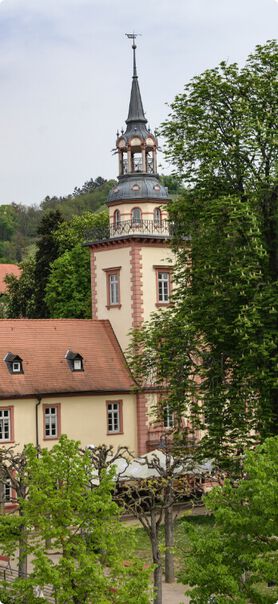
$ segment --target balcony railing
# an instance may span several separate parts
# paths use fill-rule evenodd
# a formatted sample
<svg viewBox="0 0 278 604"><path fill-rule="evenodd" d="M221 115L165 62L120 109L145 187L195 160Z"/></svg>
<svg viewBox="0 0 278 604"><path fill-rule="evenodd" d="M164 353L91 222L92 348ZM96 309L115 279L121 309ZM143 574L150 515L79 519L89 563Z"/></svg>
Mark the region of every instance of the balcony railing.
<svg viewBox="0 0 278 604"><path fill-rule="evenodd" d="M125 221L122 221L102 227L96 228L86 231L85 236L86 241L90 242L99 241L104 241L110 239L121 237L130 236L142 235L154 237L165 237L170 238L173 234L173 223L167 220L156 221L152 220L140 220L136 221L129 220Z"/></svg>

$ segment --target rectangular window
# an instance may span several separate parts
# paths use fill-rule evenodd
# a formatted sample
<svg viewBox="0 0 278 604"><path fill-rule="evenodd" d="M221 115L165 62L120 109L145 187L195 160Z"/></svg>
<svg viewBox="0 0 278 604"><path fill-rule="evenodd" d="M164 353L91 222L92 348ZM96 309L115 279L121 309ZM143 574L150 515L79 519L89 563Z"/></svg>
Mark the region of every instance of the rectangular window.
<svg viewBox="0 0 278 604"><path fill-rule="evenodd" d="M44 405L43 409L44 417L44 439L59 439L61 432L60 423L60 404L56 404L54 405Z"/></svg>
<svg viewBox="0 0 278 604"><path fill-rule="evenodd" d="M11 502L12 498L12 490L10 481L6 481L3 486L3 492L4 502L6 503Z"/></svg>
<svg viewBox="0 0 278 604"><path fill-rule="evenodd" d="M106 401L107 409L107 433L123 433L122 409L122 401Z"/></svg>
<svg viewBox="0 0 278 604"><path fill-rule="evenodd" d="M11 409L3 408L1 409L0 410L0 442L8 441L12 441L11 434Z"/></svg>
<svg viewBox="0 0 278 604"><path fill-rule="evenodd" d="M22 372L21 371L21 363L18 361L14 361L12 365L12 369L14 373Z"/></svg>
<svg viewBox="0 0 278 604"><path fill-rule="evenodd" d="M170 290L170 275L169 271L162 271L158 270L157 273L158 298L158 303L164 304L169 302Z"/></svg>
<svg viewBox="0 0 278 604"><path fill-rule="evenodd" d="M174 425L174 416L172 412L170 412L169 407L169 405L166 405L165 409L164 407L163 418L163 423L165 428L172 428Z"/></svg>
<svg viewBox="0 0 278 604"><path fill-rule="evenodd" d="M106 274L107 294L107 308L114 307L121 307L120 292L120 271L121 267L117 267L115 268L103 269Z"/></svg>
<svg viewBox="0 0 278 604"><path fill-rule="evenodd" d="M118 305L119 303L119 275L120 274L116 273L114 274L110 274L109 277L109 287L110 305Z"/></svg>

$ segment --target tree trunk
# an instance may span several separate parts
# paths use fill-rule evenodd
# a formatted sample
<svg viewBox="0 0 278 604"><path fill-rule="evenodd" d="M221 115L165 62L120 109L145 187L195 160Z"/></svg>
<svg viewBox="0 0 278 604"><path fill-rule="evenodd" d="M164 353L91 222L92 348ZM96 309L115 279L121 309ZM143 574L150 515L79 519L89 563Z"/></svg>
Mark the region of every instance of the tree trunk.
<svg viewBox="0 0 278 604"><path fill-rule="evenodd" d="M164 523L165 543L166 548L165 553L165 579L166 583L172 583L175 581L174 566L174 557L173 553L174 541L174 529L173 512L173 508L174 507L170 506L165 509Z"/></svg>
<svg viewBox="0 0 278 604"><path fill-rule="evenodd" d="M27 533L25 525L23 520L21 527L20 525L19 546L19 554L18 569L18 573L19 577L23 578L27 577ZM22 516L22 512L19 512L19 515Z"/></svg>
<svg viewBox="0 0 278 604"><path fill-rule="evenodd" d="M150 534L152 550L152 557L155 567L153 575L154 591L154 597L153 604L162 604L162 573L161 556L159 546L159 526L156 520L156 515L154 510L151 510L150 514L151 518L151 534Z"/></svg>

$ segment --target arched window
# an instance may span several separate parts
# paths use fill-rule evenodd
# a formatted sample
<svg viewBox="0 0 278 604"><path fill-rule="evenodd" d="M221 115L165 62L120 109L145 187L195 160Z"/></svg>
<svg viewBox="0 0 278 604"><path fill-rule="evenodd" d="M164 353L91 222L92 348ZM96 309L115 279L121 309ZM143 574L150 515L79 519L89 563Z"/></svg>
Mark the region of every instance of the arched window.
<svg viewBox="0 0 278 604"><path fill-rule="evenodd" d="M135 225L140 225L141 223L142 218L141 209L137 207L133 208L132 211L131 216L132 220L132 224Z"/></svg>
<svg viewBox="0 0 278 604"><path fill-rule="evenodd" d="M161 210L159 208L155 208L154 211L154 222L155 226L161 226L162 220Z"/></svg>
<svg viewBox="0 0 278 604"><path fill-rule="evenodd" d="M114 227L118 227L120 224L121 220L120 211L117 209L114 211L113 220Z"/></svg>

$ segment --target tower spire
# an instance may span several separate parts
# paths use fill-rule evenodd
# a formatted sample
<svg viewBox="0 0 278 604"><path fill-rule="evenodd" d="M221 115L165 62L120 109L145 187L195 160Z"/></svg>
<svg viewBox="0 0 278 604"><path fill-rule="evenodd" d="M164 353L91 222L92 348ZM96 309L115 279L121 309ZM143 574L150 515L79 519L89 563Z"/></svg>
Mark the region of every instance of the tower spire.
<svg viewBox="0 0 278 604"><path fill-rule="evenodd" d="M127 124L134 123L147 123L147 119L145 117L138 80L136 60L136 37L142 34L138 34L134 33L126 34L128 38L133 40L132 48L133 52L133 71L131 92L130 99L128 115L126 122Z"/></svg>

